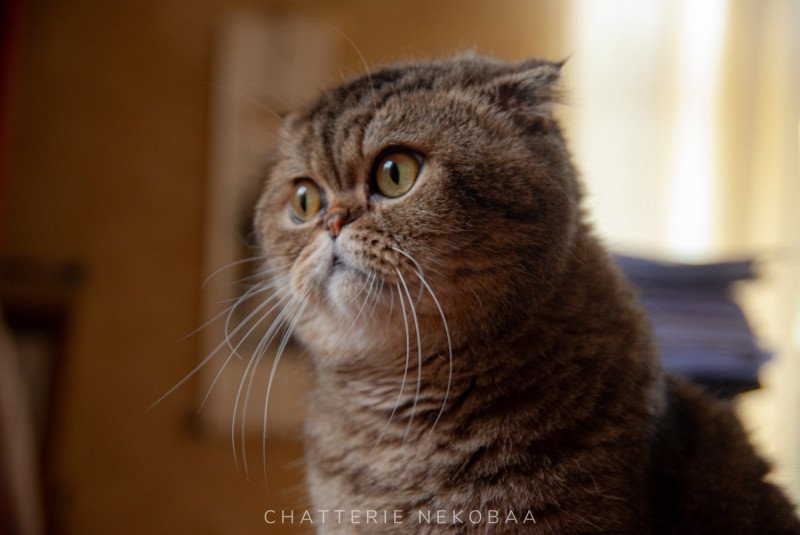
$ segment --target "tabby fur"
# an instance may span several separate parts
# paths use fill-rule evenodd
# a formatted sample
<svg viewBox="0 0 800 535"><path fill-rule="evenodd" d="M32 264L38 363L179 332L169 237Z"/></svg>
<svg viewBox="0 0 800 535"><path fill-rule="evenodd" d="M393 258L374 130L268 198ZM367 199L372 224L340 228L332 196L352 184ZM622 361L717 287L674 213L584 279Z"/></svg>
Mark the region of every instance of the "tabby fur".
<svg viewBox="0 0 800 535"><path fill-rule="evenodd" d="M683 380L667 377L660 366L646 319L632 291L585 220L580 181L552 109L561 97L558 81L561 65L536 59L515 63L469 55L444 60L411 62L381 68L326 92L316 102L286 118L275 163L257 210L256 231L281 297L288 303L295 335L312 356L315 372L307 425L308 486L315 510L402 511L401 523L327 522L316 527L320 533L634 533L800 533L791 503L765 477L769 468L755 453L730 409ZM408 193L394 200L380 197L371 185L376 158L390 147L405 147L423 156L421 175ZM312 178L324 193L324 208L314 220L298 225L287 210L295 179ZM515 512L519 523L453 522L452 511ZM451 520L444 523L418 522L420 513L444 510ZM344 226L333 236L325 213L345 214ZM526 512L532 512L535 523L520 523Z"/></svg>

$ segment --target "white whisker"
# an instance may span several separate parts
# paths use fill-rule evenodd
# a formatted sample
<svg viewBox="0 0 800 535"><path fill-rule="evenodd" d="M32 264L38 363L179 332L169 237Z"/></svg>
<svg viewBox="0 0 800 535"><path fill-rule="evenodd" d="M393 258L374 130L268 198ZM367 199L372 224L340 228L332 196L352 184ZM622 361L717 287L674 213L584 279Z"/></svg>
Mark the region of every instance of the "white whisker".
<svg viewBox="0 0 800 535"><path fill-rule="evenodd" d="M409 327L403 297L399 285L395 285L397 290L403 317L406 339L406 351L404 371L397 399L393 409L384 428L383 429L373 449L379 444L391 423L392 419L396 412L404 391L408 373L410 361L410 338Z"/></svg>
<svg viewBox="0 0 800 535"><path fill-rule="evenodd" d="M198 413L201 410L222 373L224 369L233 357L238 354L237 352L239 348L249 337L254 331L282 302L285 298L281 298L265 313L261 317L256 323L252 325L245 335L241 337L237 345L233 348L215 377L209 388L198 409ZM241 323L241 325L247 324L251 318L271 302L277 295L273 295L249 314Z"/></svg>
<svg viewBox="0 0 800 535"><path fill-rule="evenodd" d="M283 119L280 113L265 104L264 100L251 95L249 95L241 91L237 91L229 87L218 83L209 83L208 85L216 90L229 93L250 103L255 105L259 108L272 114L279 119ZM271 96L276 97L280 100L284 100L280 95L265 88L260 86L258 86L259 91L265 92ZM278 134L272 133L273 137Z"/></svg>
<svg viewBox="0 0 800 535"><path fill-rule="evenodd" d="M266 443L268 424L268 408L271 390L276 371L287 344L303 313L308 302L304 299L299 309L285 333L281 341L275 356L268 380L265 398L262 428L262 461L265 480L267 476L266 465Z"/></svg>
<svg viewBox="0 0 800 535"><path fill-rule="evenodd" d="M235 356L242 358L242 356L237 353L238 347L242 344L238 343L234 348L230 341L233 335L235 337L236 332L229 333L229 323L235 310L235 308L228 313L224 327L224 342L227 342L228 347ZM258 312L262 305L260 305L245 317L246 318L239 323L241 325L248 323ZM276 303L265 315L266 317L275 310L280 302L284 301L284 298L280 298ZM264 301L267 303L278 297L278 294L273 294ZM252 332L252 328L243 338L241 339L246 339Z"/></svg>
<svg viewBox="0 0 800 535"><path fill-rule="evenodd" d="M236 395L233 412L233 418L231 431L232 433L231 437L234 454L234 459L236 462L235 432L236 416L238 412L238 408L245 383L247 383L247 388L242 407L240 433L241 437L242 459L242 464L246 479L250 479L249 478L245 447L245 428L246 422L247 406L252 385L258 363L261 359L280 328L289 312L290 303L278 315L260 341L248 363L245 369Z"/></svg>
<svg viewBox="0 0 800 535"><path fill-rule="evenodd" d="M452 382L453 366L452 342L448 324L441 305L435 294L426 280L421 267L417 261L409 254L397 247L392 248L402 254L412 262L418 269L417 273L420 281L429 292L438 310L443 323L447 339L449 358L448 381L446 391L443 400L441 408L431 428L433 430L443 414L450 391Z"/></svg>
<svg viewBox="0 0 800 535"><path fill-rule="evenodd" d="M404 436L404 443L407 439L415 414L421 387L422 367L422 347L420 330L415 308L409 290L400 270L396 267L396 271L406 293L414 322L418 349L418 358L417 385L412 410Z"/></svg>
<svg viewBox="0 0 800 535"><path fill-rule="evenodd" d="M376 98L375 87L371 72L365 59L360 50L356 45L351 38L338 28L334 26L330 26L333 30L341 35L350 45L356 53L364 68L370 84L372 100L373 100L373 106L377 106Z"/></svg>
<svg viewBox="0 0 800 535"><path fill-rule="evenodd" d="M375 311L380 299L381 294L384 288L384 281L380 279L380 285L377 289L375 293L374 301L370 310L369 316L367 318L365 322L369 324L374 316Z"/></svg>
<svg viewBox="0 0 800 535"><path fill-rule="evenodd" d="M161 396L147 408L145 412L148 412L176 390L202 369L221 349L227 345L230 345L227 338L219 344L197 365L178 382ZM230 332L230 336L234 336L243 329L252 314L246 320L242 321L234 330Z"/></svg>
<svg viewBox="0 0 800 535"><path fill-rule="evenodd" d="M267 257L263 256L254 256L229 263L217 269L208 276L201 285L201 289L204 288L211 279L221 272L226 270L232 267L246 263L254 262L258 261L262 261Z"/></svg>
<svg viewBox="0 0 800 535"><path fill-rule="evenodd" d="M224 315L229 313L234 307L236 307L252 297L269 289L272 285L262 287L260 284L257 284L238 297L226 300L221 303L232 303L223 309L208 320L180 339L181 341L185 340L197 333Z"/></svg>
<svg viewBox="0 0 800 535"><path fill-rule="evenodd" d="M371 277L367 277L357 293L351 298L351 300L346 303L345 306L348 306L355 302L356 300L366 288L369 283L370 285L370 283L372 279Z"/></svg>

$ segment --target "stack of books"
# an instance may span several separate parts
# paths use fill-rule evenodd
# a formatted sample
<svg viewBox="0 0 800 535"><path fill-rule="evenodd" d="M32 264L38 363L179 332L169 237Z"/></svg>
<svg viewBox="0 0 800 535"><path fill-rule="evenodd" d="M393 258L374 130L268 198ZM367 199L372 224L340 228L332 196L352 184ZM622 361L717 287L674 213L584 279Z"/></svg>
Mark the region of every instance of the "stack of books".
<svg viewBox="0 0 800 535"><path fill-rule="evenodd" d="M758 387L757 370L769 356L758 344L741 309L732 298L732 287L734 283L755 278L752 260L707 264L683 264L662 262L628 256L614 255L614 259L632 283L638 288L640 301L648 313L659 352L664 366L668 372L693 379L722 395L726 396Z"/></svg>

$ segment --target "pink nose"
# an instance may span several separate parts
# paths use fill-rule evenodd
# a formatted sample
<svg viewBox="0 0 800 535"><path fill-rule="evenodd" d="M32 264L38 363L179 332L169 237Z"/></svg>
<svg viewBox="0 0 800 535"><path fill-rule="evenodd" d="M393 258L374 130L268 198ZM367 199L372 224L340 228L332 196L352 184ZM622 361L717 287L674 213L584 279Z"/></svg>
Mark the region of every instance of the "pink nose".
<svg viewBox="0 0 800 535"><path fill-rule="evenodd" d="M330 235L334 238L338 236L341 231L341 228L347 223L347 212L343 209L335 209L326 216L325 223L329 230Z"/></svg>

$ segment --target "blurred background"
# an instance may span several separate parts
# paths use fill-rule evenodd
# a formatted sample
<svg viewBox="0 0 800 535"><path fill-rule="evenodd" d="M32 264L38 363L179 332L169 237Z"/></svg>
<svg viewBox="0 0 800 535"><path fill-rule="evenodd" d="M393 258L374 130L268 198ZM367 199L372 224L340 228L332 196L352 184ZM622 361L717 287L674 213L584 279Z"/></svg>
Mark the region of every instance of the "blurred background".
<svg viewBox="0 0 800 535"><path fill-rule="evenodd" d="M218 321L187 337L243 290L236 281L248 272L239 265L211 274L247 255L247 216L260 184L259 173L272 145L279 115L363 69L398 59L442 56L469 49L515 61L532 56L569 60L563 69L568 101L559 111L589 193L589 209L601 235L615 252L695 266L732 260L745 271L726 280L719 297L742 311L766 364L752 370L753 389L735 396L736 405L756 443L776 465L774 478L800 503L800 39L800 4L791 0L567 0L409 0L146 0L107 2L92 0L7 0L2 3L2 85L0 93L0 303L0 533L308 533L299 525L267 526L262 519L266 509L306 508L299 429L307 373L292 347L279 368L267 449L269 474L266 484L260 470L261 416L257 409L242 435L256 467L249 478L234 465L230 435L233 404L244 364L235 361L217 376L226 355L213 354L225 328ZM148 412L148 408L209 355L215 357ZM262 389L266 376L257 376L255 390Z"/></svg>

